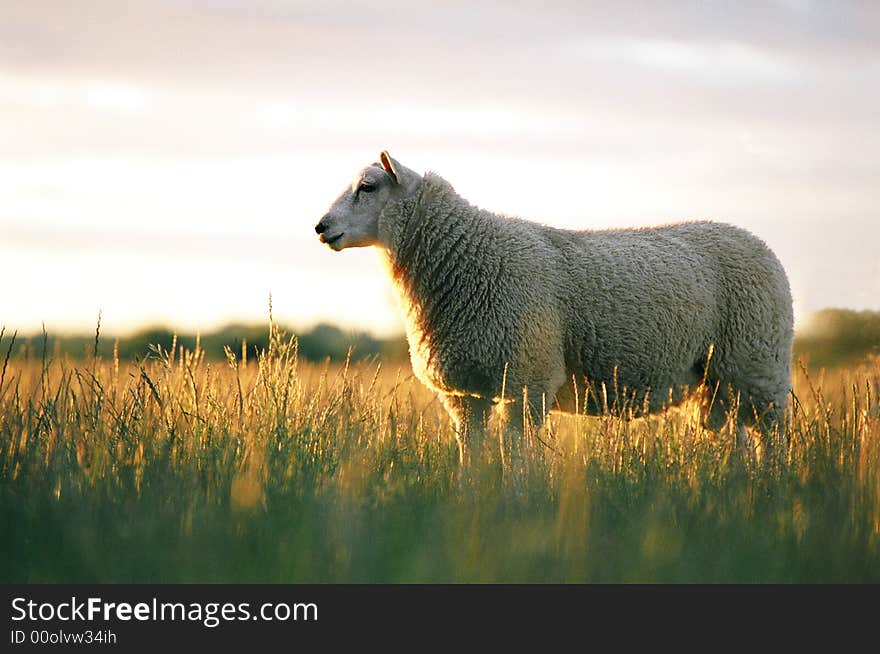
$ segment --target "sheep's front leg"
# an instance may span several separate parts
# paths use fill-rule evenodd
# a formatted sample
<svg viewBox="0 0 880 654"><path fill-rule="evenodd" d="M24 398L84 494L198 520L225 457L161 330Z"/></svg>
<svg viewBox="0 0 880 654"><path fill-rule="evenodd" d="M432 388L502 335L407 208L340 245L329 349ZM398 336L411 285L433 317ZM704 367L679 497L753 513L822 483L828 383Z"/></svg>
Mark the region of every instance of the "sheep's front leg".
<svg viewBox="0 0 880 654"><path fill-rule="evenodd" d="M539 434L543 428L553 396L545 392L535 393L524 387L521 397L506 404L500 412L505 426L500 433L501 459L504 478L517 494L522 490L524 482L534 461L527 447L527 440L531 438L542 439Z"/></svg>
<svg viewBox="0 0 880 654"><path fill-rule="evenodd" d="M454 425L459 448L460 464L465 465L478 461L482 458L483 443L488 421L493 405L491 400L467 396L447 395L441 395L440 398L451 418Z"/></svg>
<svg viewBox="0 0 880 654"><path fill-rule="evenodd" d="M507 432L512 439L511 448L516 450L522 447L527 434L539 432L544 425L555 397L555 393L540 390L535 393L526 387L522 391L522 396L508 402L503 411Z"/></svg>

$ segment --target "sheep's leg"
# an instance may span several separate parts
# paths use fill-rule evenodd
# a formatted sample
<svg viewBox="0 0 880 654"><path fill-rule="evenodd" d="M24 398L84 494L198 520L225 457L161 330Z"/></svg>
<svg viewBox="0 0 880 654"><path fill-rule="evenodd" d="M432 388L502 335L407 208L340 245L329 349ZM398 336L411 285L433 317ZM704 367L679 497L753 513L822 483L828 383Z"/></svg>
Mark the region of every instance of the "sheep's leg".
<svg viewBox="0 0 880 654"><path fill-rule="evenodd" d="M747 423L742 418L742 412L740 408L740 394L729 385L725 387L721 384L712 380L708 380L701 406L702 419L704 427L711 430L722 434L733 441L735 448L745 461L750 459L752 450L752 440L747 427Z"/></svg>
<svg viewBox="0 0 880 654"><path fill-rule="evenodd" d="M478 462L482 459L483 444L489 415L493 405L491 401L486 399L467 396L447 395L441 395L440 398L453 422L459 449L460 462L463 466Z"/></svg>
<svg viewBox="0 0 880 654"><path fill-rule="evenodd" d="M745 423L739 422L734 426L735 440L735 444L741 453L748 458L750 456L752 449L752 440L747 427Z"/></svg>
<svg viewBox="0 0 880 654"><path fill-rule="evenodd" d="M787 461L789 445L788 441L789 429L786 407L787 397L780 392L772 400L770 394L749 394L749 400L741 410L742 417L741 421L753 424L760 435L761 453L761 460L764 466L768 466L775 461L781 463Z"/></svg>
<svg viewBox="0 0 880 654"><path fill-rule="evenodd" d="M753 461L756 457L755 440L749 432L748 426L754 426L760 436L761 460L767 466L772 459L786 460L788 450L788 433L787 416L785 408L786 396L781 398L753 390L738 392L729 387L726 392L717 391L712 406L704 406L704 423L707 428L717 431L727 428L737 448L745 459Z"/></svg>
<svg viewBox="0 0 880 654"><path fill-rule="evenodd" d="M523 394L518 400L508 402L503 409L504 428L499 431L499 443L502 455L502 473L505 480L518 494L522 489L532 463L525 446L527 439L536 437L543 427L553 396L544 392L536 393L524 389Z"/></svg>
<svg viewBox="0 0 880 654"><path fill-rule="evenodd" d="M507 447L511 458L520 457L527 436L540 432L544 424L554 395L544 391L534 392L525 387L522 397L509 403L504 410L506 423Z"/></svg>

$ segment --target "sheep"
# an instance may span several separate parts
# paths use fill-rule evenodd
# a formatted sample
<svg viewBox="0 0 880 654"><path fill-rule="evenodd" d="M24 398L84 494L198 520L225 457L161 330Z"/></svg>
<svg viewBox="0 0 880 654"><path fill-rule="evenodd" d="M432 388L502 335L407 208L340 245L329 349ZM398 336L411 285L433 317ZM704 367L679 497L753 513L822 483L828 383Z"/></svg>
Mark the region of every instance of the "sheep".
<svg viewBox="0 0 880 654"><path fill-rule="evenodd" d="M749 425L764 432L783 431L790 388L793 317L789 284L783 266L764 242L744 229L718 222L690 222L647 228L571 231L480 210L458 195L450 184L434 173L416 174L382 151L379 161L361 170L315 227L321 241L334 250L371 246L379 247L400 299L414 374L438 395L453 421L462 462L479 456L488 417L501 397L517 398L513 415L519 410L540 429L550 409L596 415L615 407L635 407L639 415L661 411L701 389L711 398L703 404L703 423L715 431L732 422L737 439L744 443Z"/></svg>

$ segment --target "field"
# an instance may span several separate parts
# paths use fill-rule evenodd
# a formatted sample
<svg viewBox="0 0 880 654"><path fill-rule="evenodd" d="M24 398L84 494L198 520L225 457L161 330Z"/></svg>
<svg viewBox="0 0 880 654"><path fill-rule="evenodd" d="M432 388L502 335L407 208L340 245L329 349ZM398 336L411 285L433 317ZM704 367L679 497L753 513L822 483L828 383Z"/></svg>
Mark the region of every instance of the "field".
<svg viewBox="0 0 880 654"><path fill-rule="evenodd" d="M44 355L7 357L0 382L0 582L880 582L880 360L812 374L797 367L789 446L777 459L738 451L729 436L701 429L693 405L646 420L553 415L547 431L529 435L518 458L494 448L471 475L461 477L453 432L437 400L412 377L408 365L383 366L379 359L350 365L318 365L297 361L296 342L276 332L260 356L229 352L227 362L208 361L200 348L159 350L139 364L98 356L82 361Z"/></svg>

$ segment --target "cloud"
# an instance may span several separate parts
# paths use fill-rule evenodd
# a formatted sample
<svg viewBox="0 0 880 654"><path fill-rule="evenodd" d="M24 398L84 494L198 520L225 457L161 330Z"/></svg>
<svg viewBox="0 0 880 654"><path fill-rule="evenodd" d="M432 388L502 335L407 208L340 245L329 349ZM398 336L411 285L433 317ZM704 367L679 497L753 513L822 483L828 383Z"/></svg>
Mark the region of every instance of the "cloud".
<svg viewBox="0 0 880 654"><path fill-rule="evenodd" d="M0 104L6 108L19 106L26 109L75 111L80 110L113 113L142 113L148 110L153 99L149 90L141 85L121 80L90 79L11 74L0 73Z"/></svg>
<svg viewBox="0 0 880 654"><path fill-rule="evenodd" d="M692 75L714 80L720 83L737 83L742 81L775 82L784 82L795 77L798 71L796 64L780 55L740 42L712 42L708 43L653 39L599 39L579 47L575 45L572 51L610 63L630 63L656 70Z"/></svg>

